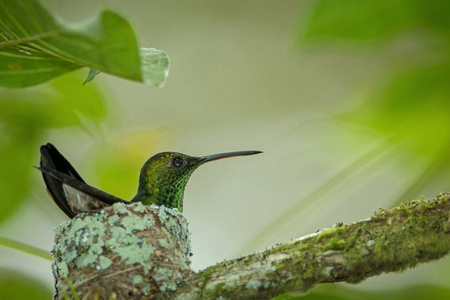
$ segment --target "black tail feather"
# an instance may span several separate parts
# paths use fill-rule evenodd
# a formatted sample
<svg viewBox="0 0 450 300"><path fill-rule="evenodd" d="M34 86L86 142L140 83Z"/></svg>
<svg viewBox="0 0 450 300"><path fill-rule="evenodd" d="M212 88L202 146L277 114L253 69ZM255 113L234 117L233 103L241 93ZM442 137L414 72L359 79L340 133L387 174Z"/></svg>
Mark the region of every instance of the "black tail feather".
<svg viewBox="0 0 450 300"><path fill-rule="evenodd" d="M84 181L71 165L59 152L51 143L46 143L48 144L40 146L41 157L40 164L41 168L51 169L56 171L61 172L73 177L82 182ZM71 209L67 201L63 188L61 181L43 172L42 175L45 183L47 187L47 190L54 201L65 214L71 218L72 218L76 215Z"/></svg>
<svg viewBox="0 0 450 300"><path fill-rule="evenodd" d="M73 211L68 202L66 194L63 185L65 184L79 191L84 194L91 196L94 199L108 205L111 205L117 202L121 202L126 203L126 201L89 185L86 183L72 166L56 148L52 144L48 143L46 145L42 145L40 149L41 155L40 168L38 168L41 172L49 193L54 201L65 214L71 218L73 218L77 213Z"/></svg>

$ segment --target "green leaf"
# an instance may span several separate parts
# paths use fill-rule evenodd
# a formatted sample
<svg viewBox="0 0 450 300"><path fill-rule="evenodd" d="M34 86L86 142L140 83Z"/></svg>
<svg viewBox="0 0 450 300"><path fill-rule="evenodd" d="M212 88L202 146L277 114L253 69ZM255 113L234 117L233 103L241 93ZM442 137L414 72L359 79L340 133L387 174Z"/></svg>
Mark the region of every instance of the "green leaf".
<svg viewBox="0 0 450 300"><path fill-rule="evenodd" d="M24 275L17 272L5 269L0 269L0 299L18 300L27 299L40 300L44 300L51 299L52 293L50 289L39 282L33 278Z"/></svg>
<svg viewBox="0 0 450 300"><path fill-rule="evenodd" d="M98 75L100 72L100 71L96 69L90 68L89 71L88 75L84 83L82 84L85 84L93 80L97 74Z"/></svg>
<svg viewBox="0 0 450 300"><path fill-rule="evenodd" d="M140 51L141 61L144 83L154 85L158 87L162 87L163 86L168 75L169 67L169 59L167 53L161 50L156 49L152 48L141 48ZM93 80L100 72L100 70L90 68L89 73L84 83L85 84Z"/></svg>
<svg viewBox="0 0 450 300"><path fill-rule="evenodd" d="M159 87L162 87L168 74L169 68L169 59L167 55L164 51L151 48L140 48L141 59L142 69L144 76L144 82L147 84L152 84Z"/></svg>
<svg viewBox="0 0 450 300"><path fill-rule="evenodd" d="M53 18L48 11L35 0L0 0L0 86L11 87L24 87L38 84L75 69L83 67L88 67L99 71L150 84L162 85L167 76L168 68L166 61L161 60L152 67L152 72L147 72L147 55L140 57L134 32L130 24L123 18L117 14L108 10L102 11L97 18L77 24L65 24Z"/></svg>
<svg viewBox="0 0 450 300"><path fill-rule="evenodd" d="M70 62L55 58L45 53L36 51L30 52L23 50L2 47L0 43L0 86L16 88L30 86L42 83L72 70L79 68L80 67Z"/></svg>

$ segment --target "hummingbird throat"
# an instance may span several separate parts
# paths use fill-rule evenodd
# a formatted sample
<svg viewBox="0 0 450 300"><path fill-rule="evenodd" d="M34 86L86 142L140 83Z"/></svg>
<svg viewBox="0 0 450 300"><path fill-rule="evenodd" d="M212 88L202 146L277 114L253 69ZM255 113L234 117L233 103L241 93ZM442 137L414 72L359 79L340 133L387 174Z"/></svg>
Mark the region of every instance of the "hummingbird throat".
<svg viewBox="0 0 450 300"><path fill-rule="evenodd" d="M152 176L141 176L139 182L139 187L136 196L131 200L134 202L141 202L145 205L149 205L153 204L173 208L177 208L181 213L183 210L183 200L185 188L190 176L194 170L190 172L186 173L181 176L178 174L175 176L157 176L156 178Z"/></svg>

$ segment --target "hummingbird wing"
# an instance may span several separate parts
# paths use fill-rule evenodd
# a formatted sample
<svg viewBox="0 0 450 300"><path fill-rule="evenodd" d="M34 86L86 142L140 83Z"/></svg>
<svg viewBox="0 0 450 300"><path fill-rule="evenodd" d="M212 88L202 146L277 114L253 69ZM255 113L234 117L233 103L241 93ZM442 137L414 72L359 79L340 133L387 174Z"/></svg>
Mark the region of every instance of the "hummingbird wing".
<svg viewBox="0 0 450 300"><path fill-rule="evenodd" d="M56 148L52 144L48 143L40 147L41 157L40 166L38 169L42 172L43 178L47 186L47 190L54 201L66 215L72 218L79 213L87 212L91 212L104 207L109 206L117 202L129 203L122 199L98 189L87 184L85 182L72 166Z"/></svg>

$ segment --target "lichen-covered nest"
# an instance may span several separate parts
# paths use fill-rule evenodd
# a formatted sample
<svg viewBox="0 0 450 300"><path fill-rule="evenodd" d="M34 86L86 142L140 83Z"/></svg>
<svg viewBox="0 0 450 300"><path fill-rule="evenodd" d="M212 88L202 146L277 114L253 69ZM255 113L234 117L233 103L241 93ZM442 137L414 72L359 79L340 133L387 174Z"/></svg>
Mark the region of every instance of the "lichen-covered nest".
<svg viewBox="0 0 450 300"><path fill-rule="evenodd" d="M175 290L180 280L191 271L190 266L190 239L186 219L175 209L153 206L145 206L140 203L126 204L117 203L112 206L91 214L79 214L73 220L65 222L56 228L55 244L52 251L53 255L53 262L52 266L55 279L55 299L64 299L65 293L72 299L75 290L80 300L84 297L103 299L149 299L161 292L169 292Z"/></svg>

